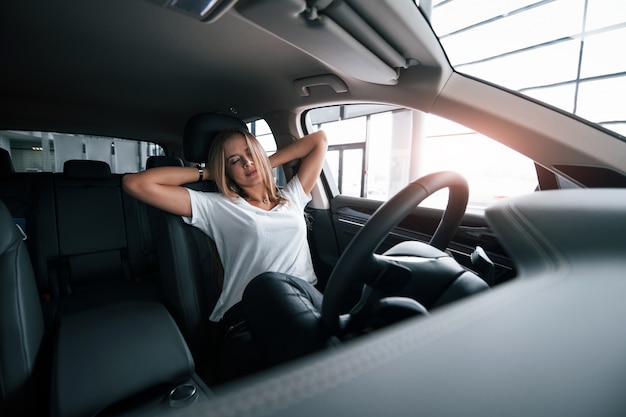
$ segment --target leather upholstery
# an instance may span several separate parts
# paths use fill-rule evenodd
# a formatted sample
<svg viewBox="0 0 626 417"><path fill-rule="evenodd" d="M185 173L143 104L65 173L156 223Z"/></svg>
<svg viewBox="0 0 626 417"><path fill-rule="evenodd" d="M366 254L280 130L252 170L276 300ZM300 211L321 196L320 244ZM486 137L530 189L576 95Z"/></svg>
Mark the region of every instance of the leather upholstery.
<svg viewBox="0 0 626 417"><path fill-rule="evenodd" d="M219 272L219 261L212 251L210 238L198 229L184 223L181 217L161 212L156 231L156 254L159 261L159 270L163 299L176 321L199 365L203 364L207 359L210 340L208 319L221 291L218 280Z"/></svg>
<svg viewBox="0 0 626 417"><path fill-rule="evenodd" d="M39 375L37 369L44 336L44 322L34 275L22 237L4 203L0 203L0 265L0 415L18 414L29 415L37 415L37 402L32 400L38 390L37 382Z"/></svg>
<svg viewBox="0 0 626 417"><path fill-rule="evenodd" d="M168 166L184 166L183 160L176 156L160 155L154 155L147 158L146 164L146 169L157 167Z"/></svg>
<svg viewBox="0 0 626 417"><path fill-rule="evenodd" d="M63 174L68 178L97 179L105 179L111 177L111 172L110 167L106 162L91 160L69 160L64 162Z"/></svg>
<svg viewBox="0 0 626 417"><path fill-rule="evenodd" d="M122 192L120 176L111 174L108 164L99 161L75 160L66 162L63 173L13 173L9 154L5 150L2 165L11 176L2 180L0 196L9 198L13 208L10 212L2 200L0 208L0 416L49 414L61 416L92 415L109 406L150 389L167 390L194 375L194 362L175 322L161 303L155 301L154 289L124 279L141 272L137 258L145 256L142 233L136 228L142 223L137 201ZM60 276L68 275L73 291L81 291L81 297L64 297L57 313L49 308L53 303L41 304L40 291L49 296L48 279L35 280L30 258L16 222L27 224L35 262L58 272ZM90 283L106 281L107 287L91 288ZM49 248L41 242L55 242ZM57 273L49 278L56 284Z"/></svg>
<svg viewBox="0 0 626 417"><path fill-rule="evenodd" d="M8 151L4 148L0 148L0 178L6 178L11 177L14 173L14 168L11 157Z"/></svg>
<svg viewBox="0 0 626 417"><path fill-rule="evenodd" d="M153 387L168 386L173 387L190 378L194 371L194 363L189 351L175 323L161 303L130 301L92 309L62 317L56 337L52 377L52 413L59 416L77 417L97 414L106 407Z"/></svg>
<svg viewBox="0 0 626 417"><path fill-rule="evenodd" d="M101 300L83 298L84 302L76 298L70 303L66 299L60 307L74 311L81 303L106 302L108 298L153 296L156 292L145 273L150 265L146 256L150 251L145 241L151 238L147 232L149 227L147 219L143 223L139 202L125 194L121 187L121 175L111 174L109 166L106 162L87 160L71 160L64 163L64 173L55 175L54 188L56 199L56 214L58 249L57 259L59 290L61 297L90 294ZM141 278L141 286L136 282Z"/></svg>
<svg viewBox="0 0 626 417"><path fill-rule="evenodd" d="M177 326L161 303L146 301L131 301L112 303L61 316L57 326L52 326L48 331L55 347L53 359L47 349L45 325L37 287L24 241L4 203L0 203L0 416L24 416L48 414L48 398L51 398L51 414L57 416L73 416L94 415L109 406L151 389L168 390L191 377L194 372L194 362ZM52 368L51 374L45 371Z"/></svg>
<svg viewBox="0 0 626 417"><path fill-rule="evenodd" d="M0 149L0 168L2 172L0 184L0 196L14 220L24 231L27 237L26 246L30 257L40 293L51 293L48 266L48 260L57 256L58 248L53 183L53 174L42 172L14 172L10 155L6 150Z"/></svg>
<svg viewBox="0 0 626 417"><path fill-rule="evenodd" d="M183 137L183 150L185 159L197 163L206 162L211 144L211 140L219 133L229 127L238 127L247 129L246 124L241 120L232 116L213 113L201 113L190 118L185 127Z"/></svg>
<svg viewBox="0 0 626 417"><path fill-rule="evenodd" d="M221 292L221 264L214 248L214 243L201 231L183 222L181 218L167 213L160 212L161 219L156 222L159 226L156 230L157 253L160 277L164 300L186 339L197 365L199 373L208 380L215 377L210 355L212 334L208 330L212 328L209 316ZM183 143L185 160L205 163L212 139L224 129L235 126L245 128L245 123L235 117L203 112L191 118L185 126ZM202 181L184 185L188 188L206 192L217 191L213 181Z"/></svg>

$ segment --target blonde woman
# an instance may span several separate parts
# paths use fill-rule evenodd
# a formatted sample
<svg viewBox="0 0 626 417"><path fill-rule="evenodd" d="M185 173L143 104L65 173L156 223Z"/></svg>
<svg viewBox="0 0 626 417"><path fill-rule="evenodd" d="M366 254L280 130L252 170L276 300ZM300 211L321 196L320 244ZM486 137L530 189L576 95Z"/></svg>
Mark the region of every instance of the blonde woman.
<svg viewBox="0 0 626 417"><path fill-rule="evenodd" d="M254 136L245 129L231 128L218 135L213 141L209 152L207 168L201 170L191 167L159 167L123 177L123 188L135 198L173 214L182 216L184 221L200 229L214 240L224 268L224 280L222 292L210 317L211 322L223 321L225 315L230 316L227 324L231 325L241 318L232 311L237 310L246 286L255 277L266 272L277 272L289 277L307 298L314 298L317 305L321 298L313 286L317 280L313 268L308 243L304 209L320 174L327 150L327 140L324 131L312 133L279 150L268 158L262 146ZM301 161L297 175L281 190L277 189L271 169L297 159ZM199 180L213 179L219 188L218 194L189 190L181 185Z"/></svg>

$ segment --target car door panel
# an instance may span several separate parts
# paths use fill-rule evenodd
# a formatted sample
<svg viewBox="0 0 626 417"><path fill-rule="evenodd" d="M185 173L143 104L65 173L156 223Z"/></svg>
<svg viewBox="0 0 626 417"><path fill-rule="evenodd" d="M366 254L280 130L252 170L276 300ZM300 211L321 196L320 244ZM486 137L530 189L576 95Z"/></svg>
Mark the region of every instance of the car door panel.
<svg viewBox="0 0 626 417"><path fill-rule="evenodd" d="M310 215L315 219L312 236L311 245L317 267L322 270L320 281L326 280L339 256L358 232L383 202L339 195L331 200L330 210L316 210ZM493 279L495 284L506 281L515 275L514 264L489 228L481 214L466 213L456 234L448 246L448 250L460 264L470 269L475 269L470 257L478 245L482 248L494 264L495 269ZM397 227L392 230L375 251L381 253L402 241L410 240L428 242L436 229L442 214L441 210L417 206ZM334 245L327 244L332 240Z"/></svg>

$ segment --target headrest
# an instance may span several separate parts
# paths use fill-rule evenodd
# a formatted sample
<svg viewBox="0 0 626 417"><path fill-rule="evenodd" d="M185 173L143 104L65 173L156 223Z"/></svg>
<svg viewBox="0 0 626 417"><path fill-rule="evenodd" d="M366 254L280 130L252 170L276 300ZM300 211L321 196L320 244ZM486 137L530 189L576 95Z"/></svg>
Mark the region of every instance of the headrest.
<svg viewBox="0 0 626 417"><path fill-rule="evenodd" d="M211 113L202 113L194 116L188 121L185 127L183 137L183 146L184 158L189 161L198 163L202 162L206 162L211 144L213 138L222 131L228 128L237 127L247 129L245 123L241 120L233 116Z"/></svg>
<svg viewBox="0 0 626 417"><path fill-rule="evenodd" d="M69 178L84 179L106 179L111 177L111 172L109 164L103 161L87 160L69 160L64 163L63 175Z"/></svg>
<svg viewBox="0 0 626 417"><path fill-rule="evenodd" d="M175 166L180 167L184 166L183 160L178 157L174 156L150 156L146 162L146 169L157 167L168 166Z"/></svg>
<svg viewBox="0 0 626 417"><path fill-rule="evenodd" d="M14 168L11 157L10 153L4 148L0 148L0 178L7 178L13 176L14 172Z"/></svg>

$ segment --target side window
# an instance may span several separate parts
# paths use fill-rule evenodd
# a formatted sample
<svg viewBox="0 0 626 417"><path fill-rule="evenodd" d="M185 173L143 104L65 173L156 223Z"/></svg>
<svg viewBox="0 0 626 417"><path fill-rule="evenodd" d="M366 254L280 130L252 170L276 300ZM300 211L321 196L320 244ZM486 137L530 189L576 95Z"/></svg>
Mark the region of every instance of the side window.
<svg viewBox="0 0 626 417"><path fill-rule="evenodd" d="M16 172L62 172L65 161L72 159L87 159L103 161L108 163L113 173L135 172L145 169L145 164L148 157L154 155L164 155L164 150L160 145L149 142L143 142L116 138L84 135L43 132L19 131L0 131L0 147L4 148L9 151Z"/></svg>
<svg viewBox="0 0 626 417"><path fill-rule="evenodd" d="M328 165L340 194L384 201L394 195L410 182L429 173L446 170L456 171L466 178L470 186L470 199L467 211L480 212L493 201L515 195L533 192L537 186L537 176L533 161L497 142L457 124L441 118L412 110L384 105L364 105L358 104L315 109L308 112L305 119L308 131L323 129L329 138ZM441 190L422 204L431 207L444 208L447 201L447 191Z"/></svg>
<svg viewBox="0 0 626 417"><path fill-rule="evenodd" d="M265 150L268 156L276 152L277 148L276 141L267 122L263 119L257 119L257 120L247 123L248 130L257 138ZM278 167L273 170L276 183L279 188L286 184L286 179L282 167Z"/></svg>

